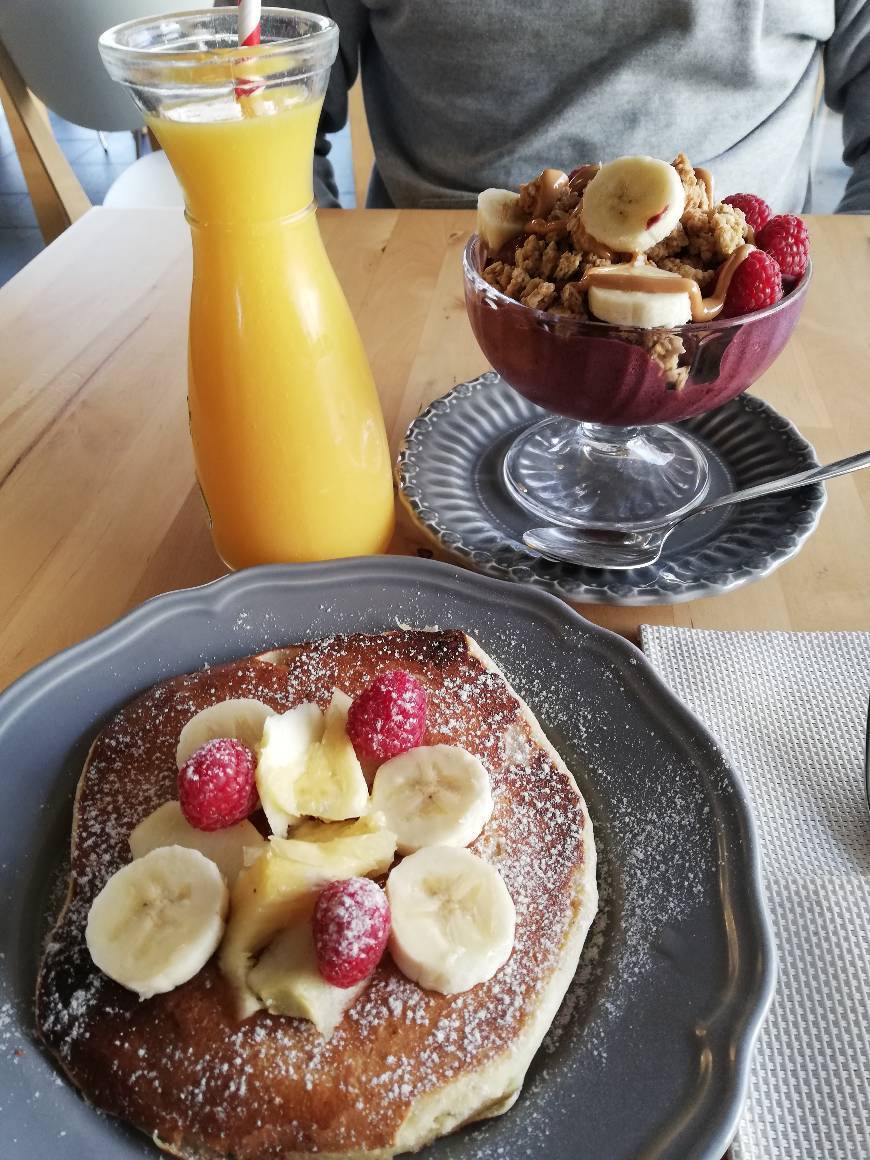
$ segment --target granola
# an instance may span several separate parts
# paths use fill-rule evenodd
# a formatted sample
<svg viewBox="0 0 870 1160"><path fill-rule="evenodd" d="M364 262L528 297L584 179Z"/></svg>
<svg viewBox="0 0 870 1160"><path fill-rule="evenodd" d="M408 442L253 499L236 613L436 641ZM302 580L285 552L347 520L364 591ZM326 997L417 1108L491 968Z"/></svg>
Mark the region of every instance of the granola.
<svg viewBox="0 0 870 1160"><path fill-rule="evenodd" d="M519 187L518 209L528 218L522 233L491 258L482 273L487 283L528 307L578 319L591 318L586 292L579 283L591 268L621 263L638 262L694 280L703 294L712 292L720 265L744 243L754 243L753 231L740 207L711 199L712 181L704 170L696 170L682 152L672 162L686 195L682 216L670 233L641 256L610 251L590 235L581 216L585 188L600 167L588 165L574 171L548 203L553 207L546 216L532 216L547 199L546 181L552 170ZM678 362L685 353L682 341L667 330L653 330L634 337L661 366L669 387L680 389L688 373Z"/></svg>
<svg viewBox="0 0 870 1160"><path fill-rule="evenodd" d="M499 253L482 271L486 282L520 302L544 310L556 304L575 316L589 317L587 304L573 287L589 268L631 260L631 254L608 254L590 237L580 216L583 190L597 167L584 165L561 194L547 218L529 223L536 232L527 233L509 254ZM743 243L754 241L753 232L740 208L722 202L710 203L707 184L698 175L682 152L672 161L686 193L686 205L681 219L670 235L646 252L645 263L695 280L703 292L712 288L719 265ZM519 208L530 214L540 195L540 177L519 187Z"/></svg>
<svg viewBox="0 0 870 1160"><path fill-rule="evenodd" d="M661 366L667 385L670 389L679 390L684 386L689 372L688 367L679 365L679 360L685 353L685 346L681 337L668 330L650 330L643 333L643 344L652 358Z"/></svg>
<svg viewBox="0 0 870 1160"><path fill-rule="evenodd" d="M556 297L556 289L554 284L539 278L533 278L528 283L522 295L521 301L526 305L534 309L547 310Z"/></svg>
<svg viewBox="0 0 870 1160"><path fill-rule="evenodd" d="M682 277L689 277L696 281L703 291L711 287L716 278L716 268L710 269L704 269L696 265L677 257L664 257L657 262L658 268L675 273Z"/></svg>
<svg viewBox="0 0 870 1160"><path fill-rule="evenodd" d="M691 209L685 212L681 223L687 236L689 254L698 256L703 267L718 265L741 245L754 240L742 210L725 202L707 210Z"/></svg>
<svg viewBox="0 0 870 1160"><path fill-rule="evenodd" d="M680 176L686 195L686 209L708 210L712 208L706 184L700 177L685 154L680 152L672 163Z"/></svg>

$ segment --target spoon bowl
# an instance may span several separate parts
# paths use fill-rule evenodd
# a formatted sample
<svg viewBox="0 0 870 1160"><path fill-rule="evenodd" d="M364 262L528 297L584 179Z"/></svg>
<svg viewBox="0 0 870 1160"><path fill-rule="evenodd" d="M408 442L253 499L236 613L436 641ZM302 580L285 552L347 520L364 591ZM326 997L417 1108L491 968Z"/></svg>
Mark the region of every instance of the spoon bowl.
<svg viewBox="0 0 870 1160"><path fill-rule="evenodd" d="M555 527L537 527L523 533L524 544L548 559L573 563L580 566L605 569L632 569L654 564L659 558L665 541L672 529L626 534L602 530L566 529Z"/></svg>

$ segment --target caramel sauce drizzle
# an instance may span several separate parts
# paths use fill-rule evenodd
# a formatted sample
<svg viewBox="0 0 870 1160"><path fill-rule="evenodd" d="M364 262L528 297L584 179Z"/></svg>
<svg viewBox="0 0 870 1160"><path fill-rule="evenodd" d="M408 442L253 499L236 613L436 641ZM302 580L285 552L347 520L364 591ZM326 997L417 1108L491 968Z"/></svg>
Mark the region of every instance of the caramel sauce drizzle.
<svg viewBox="0 0 870 1160"><path fill-rule="evenodd" d="M567 189L569 181L568 176L561 170L549 168L542 171L536 180L538 187L536 199L530 215L532 219L543 219L548 217L562 193Z"/></svg>
<svg viewBox="0 0 870 1160"><path fill-rule="evenodd" d="M537 236L552 238L561 236L567 232L569 227L569 219L564 219L553 221L548 221L543 218L532 218L523 228L525 233L539 235Z"/></svg>
<svg viewBox="0 0 870 1160"><path fill-rule="evenodd" d="M578 205L569 217L553 221L548 221L543 218L533 218L523 227L525 234L534 234L540 237L551 239L561 237L573 230L579 219L581 205ZM583 230L582 244L579 249L610 261L613 255L611 250Z"/></svg>
<svg viewBox="0 0 870 1160"><path fill-rule="evenodd" d="M597 174L601 167L600 163L596 164L587 164L579 167L569 179L569 188L574 192L582 193L593 177Z"/></svg>
<svg viewBox="0 0 870 1160"><path fill-rule="evenodd" d="M696 178L704 184L709 204L712 208L714 204L713 185L713 177L710 171L702 167L694 167L694 171Z"/></svg>
<svg viewBox="0 0 870 1160"><path fill-rule="evenodd" d="M584 230L583 249L586 253L591 253L610 262L613 255L613 251L603 243L594 238Z"/></svg>
<svg viewBox="0 0 870 1160"><path fill-rule="evenodd" d="M756 247L745 243L730 255L720 272L715 293L707 298L702 297L699 285L691 278L668 272L668 276L644 274L636 259L629 263L587 269L578 284L581 292L596 284L620 291L637 291L645 293L685 293L689 296L692 322L712 321L720 314L733 276L738 267Z"/></svg>
<svg viewBox="0 0 870 1160"><path fill-rule="evenodd" d="M581 194L600 168L601 164L588 164L578 168L570 178L562 171L554 169L546 169L538 176L538 194L529 220L524 227L524 232L548 239L560 238L572 230L579 219L580 202L567 218L554 221L546 220L562 193L567 189ZM612 251L587 234L583 240L583 249L609 261L612 257Z"/></svg>

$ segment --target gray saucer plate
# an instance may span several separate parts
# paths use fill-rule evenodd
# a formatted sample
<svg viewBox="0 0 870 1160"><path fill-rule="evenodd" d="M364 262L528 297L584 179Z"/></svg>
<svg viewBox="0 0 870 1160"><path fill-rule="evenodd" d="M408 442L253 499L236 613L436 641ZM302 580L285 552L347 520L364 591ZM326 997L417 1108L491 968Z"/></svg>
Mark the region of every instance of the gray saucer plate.
<svg viewBox="0 0 870 1160"><path fill-rule="evenodd" d="M290 642L342 631L379 631L402 624L461 628L472 633L506 671L576 775L590 807L599 853L602 906L573 984L515 1107L505 1115L435 1143L424 1154L432 1160L488 1160L544 1156L556 1160L720 1160L737 1124L755 1039L773 990L774 954L760 884L757 845L743 786L704 729L664 686L640 652L618 637L585 621L559 600L533 589L511 586L430 560L370 558L318 565L261 568L226 577L204 588L170 593L145 604L111 627L39 666L0 696L0 1094L3 1159L64 1156L111 1160L155 1154L146 1138L87 1107L57 1072L34 1038L32 998L38 958L48 915L57 907L77 776L92 737L117 708L160 679Z"/></svg>
<svg viewBox="0 0 870 1160"><path fill-rule="evenodd" d="M426 408L409 426L396 466L400 499L414 522L455 560L491 576L533 585L575 602L639 605L675 603L720 594L767 575L796 553L817 524L826 496L822 484L736 506L687 522L670 537L656 566L625 571L598 570L544 560L523 546L522 533L541 521L523 511L508 495L500 471L506 450L518 432L548 415L515 392L493 371L458 386ZM817 465L813 449L788 420L757 398L743 395L718 410L678 424L703 444L710 460L710 499L740 487Z"/></svg>

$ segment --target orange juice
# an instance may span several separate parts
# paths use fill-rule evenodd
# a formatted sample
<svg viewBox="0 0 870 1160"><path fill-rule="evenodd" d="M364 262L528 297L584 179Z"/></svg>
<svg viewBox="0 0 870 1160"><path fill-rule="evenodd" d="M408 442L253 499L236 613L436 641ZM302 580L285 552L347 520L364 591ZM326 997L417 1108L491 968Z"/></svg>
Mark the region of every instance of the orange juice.
<svg viewBox="0 0 870 1160"><path fill-rule="evenodd" d="M392 534L394 515L390 460L378 398L357 328L322 244L312 202L312 154L321 100L305 100L298 89L269 89L237 101L170 108L150 121L184 189L193 242L194 270L190 312L189 409L197 475L209 512L217 551L232 568L268 562L316 560L384 551Z"/></svg>

